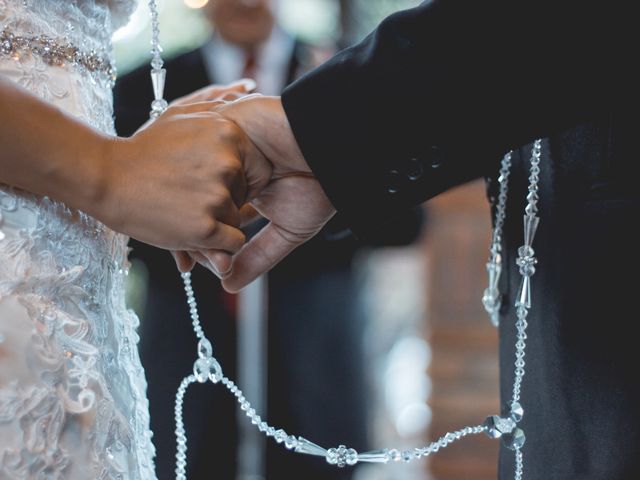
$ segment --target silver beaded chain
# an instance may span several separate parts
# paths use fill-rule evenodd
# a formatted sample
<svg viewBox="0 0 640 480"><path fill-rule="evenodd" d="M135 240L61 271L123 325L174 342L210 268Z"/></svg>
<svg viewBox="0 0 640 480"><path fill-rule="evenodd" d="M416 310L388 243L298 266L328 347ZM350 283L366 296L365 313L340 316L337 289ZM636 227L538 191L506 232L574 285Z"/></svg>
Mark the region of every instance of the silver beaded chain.
<svg viewBox="0 0 640 480"><path fill-rule="evenodd" d="M542 139L536 139L533 144L530 162L530 173L526 207L523 221L524 229L524 243L518 250L517 266L522 279L515 301L516 317L515 370L512 397L506 412L503 416L492 415L483 424L489 437L502 439L503 445L515 451L515 480L522 480L524 467L522 449L526 438L523 430L517 426L524 416L524 409L520 403L522 382L525 374L525 362L527 318L531 305L531 278L535 273L536 258L532 246L539 223L538 208L538 199L540 164L542 148ZM506 214L506 206L512 155L510 151L502 160L499 179L500 187L490 254L487 270L489 274L489 285L483 296L482 301L491 317L493 323L497 326L499 322L494 320L493 316L498 316L501 302L498 281L501 270L502 230ZM486 297L491 297L489 302Z"/></svg>
<svg viewBox="0 0 640 480"><path fill-rule="evenodd" d="M151 76L154 95L154 100L152 101L150 115L151 118L156 118L166 110L168 106L168 102L164 98L164 91L166 76L166 69L163 68L164 63L162 57L162 49L159 38L160 33L159 26L159 12L157 4L157 0L150 0L148 2L151 18L152 39L151 42L152 48L151 53L152 57L151 66Z"/></svg>
<svg viewBox="0 0 640 480"><path fill-rule="evenodd" d="M499 185L498 206L497 204L489 258L486 268L488 273L488 286L484 292L482 302L486 310L493 325L497 327L499 324L499 313L502 303L498 286L502 268L502 230L506 214L506 203L508 192L508 181L510 173L511 165L512 152L508 152L503 158L498 179Z"/></svg>
<svg viewBox="0 0 640 480"><path fill-rule="evenodd" d="M538 190L542 144L542 140L538 139L534 143L532 148L529 184L524 219L524 243L518 250L518 256L516 263L519 268L519 272L522 277L521 284L515 303L517 320L516 322L517 336L516 346L515 377L513 389L512 405L517 403L520 399L522 381L524 377L527 318L531 305L531 277L535 274L537 261L534 250L532 246L540 219L538 215Z"/></svg>
<svg viewBox="0 0 640 480"><path fill-rule="evenodd" d="M359 452L344 445L326 449L302 437L289 434L283 429L272 426L262 419L235 383L224 375L221 366L214 356L211 342L207 339L201 326L190 273L183 273L182 277L193 328L198 339L197 356L192 373L182 380L176 394L175 405L176 438L177 442L175 474L177 480L186 480L187 454L187 438L183 418L184 397L189 386L194 383L221 383L235 397L241 409L259 431L295 453L323 457L327 463L340 467L351 466L361 463L371 463L408 462L432 455L456 441L473 434L485 433L492 438L501 438L504 446L515 451L515 480L523 480L523 457L522 448L525 442L525 433L516 425L523 419L524 411L520 403L521 386L525 373L525 360L527 318L531 303L531 277L535 272L536 260L532 246L539 220L537 205L542 140L535 140L532 151L529 184L524 220L524 243L518 250L517 264L522 280L515 304L517 336L515 358L515 375L512 399L505 414L489 416L482 425L468 426L446 434L425 446L408 450L389 448L364 452ZM489 286L482 297L493 323L497 325L500 306L498 283L502 267L502 230L506 214L506 206L511 160L511 151L502 160L499 179L500 190L491 247L491 254L487 267L489 275ZM150 114L151 118L156 118L166 110L168 104L164 98L166 71L163 67L162 52L159 40L159 18L156 0L149 0L152 25L152 52L151 73L154 95Z"/></svg>

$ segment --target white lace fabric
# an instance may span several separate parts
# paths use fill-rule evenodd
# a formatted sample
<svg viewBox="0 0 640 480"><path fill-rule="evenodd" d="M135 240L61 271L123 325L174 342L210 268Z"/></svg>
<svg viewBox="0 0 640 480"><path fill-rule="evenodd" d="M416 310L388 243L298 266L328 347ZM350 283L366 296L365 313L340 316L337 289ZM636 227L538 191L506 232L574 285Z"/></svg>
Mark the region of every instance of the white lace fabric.
<svg viewBox="0 0 640 480"><path fill-rule="evenodd" d="M92 218L56 202L0 185L0 479L91 479L146 480L155 478L144 373L136 349L138 320L124 305L124 283L127 270L127 238L108 229ZM110 32L125 21L134 6L134 0L0 0L0 30L6 28L17 34L46 35L110 55ZM85 72L68 67L49 66L36 56L17 60L0 57L0 75L8 78L79 119L108 134L113 133L111 92Z"/></svg>

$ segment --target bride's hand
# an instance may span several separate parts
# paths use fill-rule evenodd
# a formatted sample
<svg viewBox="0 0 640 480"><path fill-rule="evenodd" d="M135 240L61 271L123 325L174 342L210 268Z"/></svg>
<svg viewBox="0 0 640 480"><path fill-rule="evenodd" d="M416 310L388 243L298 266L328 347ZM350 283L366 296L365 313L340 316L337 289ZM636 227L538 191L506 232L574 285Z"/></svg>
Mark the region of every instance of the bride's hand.
<svg viewBox="0 0 640 480"><path fill-rule="evenodd" d="M214 273L222 280L231 273L232 267L232 258L225 252L216 249L207 251L171 251L180 272L190 272L197 262ZM239 209L241 226L245 227L252 224L262 217L258 211L248 202Z"/></svg>
<svg viewBox="0 0 640 480"><path fill-rule="evenodd" d="M271 166L235 123L213 112L216 102L191 102L229 93L227 88L212 87L188 98L188 104L171 106L165 114L129 139L118 139L104 135L0 76L0 182L63 202L72 208L84 211L111 227L146 242L169 249L205 250L220 249L219 255L227 255L238 250L244 242L244 236L238 228L241 216L237 208L263 187L270 175ZM234 95L247 89L236 86Z"/></svg>
<svg viewBox="0 0 640 480"><path fill-rule="evenodd" d="M195 91L185 96L179 98L170 103L174 106L179 105L184 105L209 101L232 101L251 93L256 87L255 81L248 79L242 79L225 86L217 85L211 85Z"/></svg>
<svg viewBox="0 0 640 480"><path fill-rule="evenodd" d="M209 102L232 101L245 96L255 90L256 86L255 81L248 79L242 79L228 85L212 85L202 88L171 102L170 106L184 106L204 102ZM219 251L214 249L208 252L208 256L216 262L211 262L208 258L198 252L192 251L190 256L186 251L172 251L179 270L185 272L191 270L197 261L204 264L211 270L215 272L218 276L222 276L218 269L221 268L223 273L226 272L225 268L231 262L228 254L224 251ZM146 128L155 120L150 120L139 129L142 130Z"/></svg>
<svg viewBox="0 0 640 480"><path fill-rule="evenodd" d="M242 219L238 208L262 190L271 175L271 165L235 123L212 111L217 106L215 101L180 105L173 105L155 121L129 139L112 139L105 150L106 165L103 199L94 214L112 228L147 243L171 250L221 250L220 256L239 251L246 238L239 228Z"/></svg>
<svg viewBox="0 0 640 480"><path fill-rule="evenodd" d="M242 79L227 85L209 85L177 99L171 102L169 106L185 106L198 103L207 102L221 102L232 101L250 94L256 87L255 81L248 79ZM155 121L155 119L150 119L137 130L139 131L145 129Z"/></svg>

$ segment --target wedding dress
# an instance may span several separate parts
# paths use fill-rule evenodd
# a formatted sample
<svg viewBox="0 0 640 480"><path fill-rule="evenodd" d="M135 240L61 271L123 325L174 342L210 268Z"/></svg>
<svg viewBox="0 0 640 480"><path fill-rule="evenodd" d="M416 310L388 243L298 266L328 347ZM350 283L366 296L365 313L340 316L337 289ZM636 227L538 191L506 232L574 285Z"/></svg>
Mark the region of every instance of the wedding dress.
<svg viewBox="0 0 640 480"><path fill-rule="evenodd" d="M155 479L144 373L136 350L138 318L124 306L124 284L127 271L127 238L112 231L94 219L53 200L0 185L0 479ZM111 58L111 31L125 22L134 6L134 0L0 0L0 75L9 78L41 98L105 133L113 134L111 78L105 79L105 64L95 59ZM54 56L66 55L68 62Z"/></svg>

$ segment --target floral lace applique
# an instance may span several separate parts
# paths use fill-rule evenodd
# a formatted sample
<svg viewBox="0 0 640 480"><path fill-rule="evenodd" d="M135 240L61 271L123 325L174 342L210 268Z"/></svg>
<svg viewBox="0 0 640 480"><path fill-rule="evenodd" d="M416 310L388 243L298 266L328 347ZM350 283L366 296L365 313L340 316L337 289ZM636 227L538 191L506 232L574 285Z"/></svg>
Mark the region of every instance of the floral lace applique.
<svg viewBox="0 0 640 480"><path fill-rule="evenodd" d="M0 185L0 479L92 479L147 480L155 478L145 379L136 348L138 319L124 304L124 287L127 270L127 238L110 230L86 214L70 209L61 203ZM0 0L0 27L21 33L49 35L111 55L110 31L123 23L135 5L132 0ZM89 75L64 67L52 67L35 57L16 60L0 58L0 73L84 122L107 134L114 134L111 92Z"/></svg>
<svg viewBox="0 0 640 480"><path fill-rule="evenodd" d="M14 383L5 389L0 389L0 425L13 422L18 423L23 426L23 436L20 448L2 451L0 458L1 473L8 474L8 478L62 478L70 460L68 456L60 447L58 441L64 428L65 418L65 411L59 397L54 390L47 388L37 388L33 387L26 390Z"/></svg>

